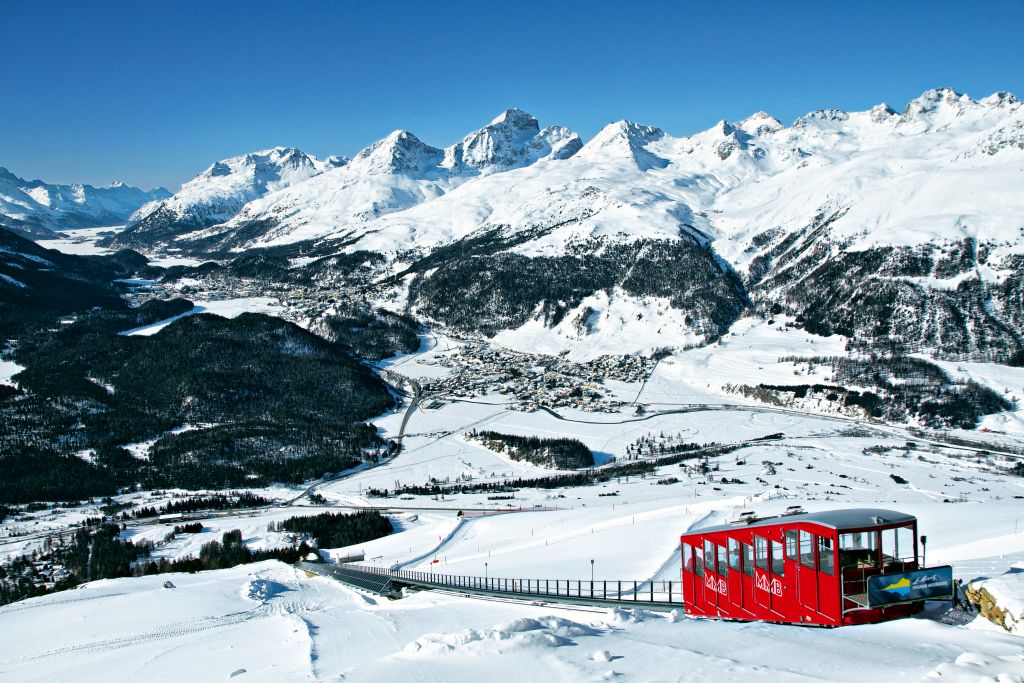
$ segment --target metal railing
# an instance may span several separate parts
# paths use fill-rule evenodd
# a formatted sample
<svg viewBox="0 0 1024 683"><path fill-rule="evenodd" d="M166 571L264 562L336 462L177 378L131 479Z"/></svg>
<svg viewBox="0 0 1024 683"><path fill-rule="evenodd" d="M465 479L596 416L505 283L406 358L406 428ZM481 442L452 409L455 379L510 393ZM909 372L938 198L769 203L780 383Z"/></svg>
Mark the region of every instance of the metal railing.
<svg viewBox="0 0 1024 683"><path fill-rule="evenodd" d="M840 580L842 599L842 609L844 613L852 611L870 609L867 592L867 580L872 576L911 571L919 568L916 560L903 560L890 558L889 564L866 566L862 566L855 564L845 565L840 568ZM847 606L846 602L853 603L853 606Z"/></svg>
<svg viewBox="0 0 1024 683"><path fill-rule="evenodd" d="M682 582L649 580L583 580L508 578L455 575L446 573L391 569L364 565L344 564L330 564L299 562L301 568L377 593L386 594L401 586L448 589L471 593L548 599L554 601L618 603L632 603L636 605L669 607L683 605Z"/></svg>

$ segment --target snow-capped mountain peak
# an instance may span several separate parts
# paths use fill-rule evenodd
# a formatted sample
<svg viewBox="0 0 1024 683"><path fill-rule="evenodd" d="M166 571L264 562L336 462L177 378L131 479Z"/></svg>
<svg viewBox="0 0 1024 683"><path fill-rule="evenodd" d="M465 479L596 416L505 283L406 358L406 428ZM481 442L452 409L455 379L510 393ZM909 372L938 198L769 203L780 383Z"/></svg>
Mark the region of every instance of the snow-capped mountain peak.
<svg viewBox="0 0 1024 683"><path fill-rule="evenodd" d="M147 204L132 215L129 227L115 239L115 243L124 246L135 246L163 241L183 229L194 230L228 220L237 214L245 204L266 194L303 182L325 170L325 164L296 148L280 146L217 161L191 180L183 184L179 191L169 198Z"/></svg>
<svg viewBox="0 0 1024 683"><path fill-rule="evenodd" d="M843 110L837 109L818 109L810 112L796 119L793 124L793 128L802 128L813 124L828 123L840 123L849 120L849 114Z"/></svg>
<svg viewBox="0 0 1024 683"><path fill-rule="evenodd" d="M270 149L249 153L238 157L234 157L215 162L196 178L185 185L192 185L203 179L231 176L248 177L258 184L266 184L272 187L274 183L293 173L308 174L310 170L315 170L313 159L300 150L287 147L275 147Z"/></svg>
<svg viewBox="0 0 1024 683"><path fill-rule="evenodd" d="M938 124L948 123L949 119L959 116L968 108L978 104L965 94L960 93L951 88L943 88L929 89L908 103L902 115L901 123L907 124L917 121L926 121Z"/></svg>
<svg viewBox="0 0 1024 683"><path fill-rule="evenodd" d="M582 143L575 133L565 128L554 126L541 130L535 117L521 109L511 108L498 115L486 126L469 134L459 142L447 148L442 166L457 174L476 174L485 175L531 164L542 158L566 159L582 147Z"/></svg>
<svg viewBox="0 0 1024 683"><path fill-rule="evenodd" d="M507 125L517 129L531 129L535 131L539 131L539 125L537 119L527 112L518 108L509 108L497 116L490 122L489 127L503 125Z"/></svg>
<svg viewBox="0 0 1024 683"><path fill-rule="evenodd" d="M779 131L784 128L783 124L775 118L763 111L759 111L737 123L735 127L743 130L751 135L762 135Z"/></svg>
<svg viewBox="0 0 1024 683"><path fill-rule="evenodd" d="M396 130L384 138L370 145L359 152L347 166L351 173L420 175L436 169L443 157L443 151L424 143L411 132L404 130Z"/></svg>
<svg viewBox="0 0 1024 683"><path fill-rule="evenodd" d="M979 100L979 104L995 108L1009 108L1019 105L1020 101L1014 94L1006 91L999 91Z"/></svg>
<svg viewBox="0 0 1024 683"><path fill-rule="evenodd" d="M119 181L103 187L75 183L68 185L52 184L39 180L26 180L0 166L0 216L4 225L31 237L52 237L51 231L58 229L93 227L120 224L126 221L132 213L147 202L167 197L171 194L164 187L146 191L129 186Z"/></svg>
<svg viewBox="0 0 1024 683"><path fill-rule="evenodd" d="M869 111L869 115L872 122L877 123L884 123L899 119L899 113L886 103L882 103L875 106Z"/></svg>
<svg viewBox="0 0 1024 683"><path fill-rule="evenodd" d="M607 125L577 153L577 157L596 161L630 159L642 170L648 170L652 168L664 168L668 162L646 149L647 145L665 137L665 133L660 128L638 124L624 119Z"/></svg>

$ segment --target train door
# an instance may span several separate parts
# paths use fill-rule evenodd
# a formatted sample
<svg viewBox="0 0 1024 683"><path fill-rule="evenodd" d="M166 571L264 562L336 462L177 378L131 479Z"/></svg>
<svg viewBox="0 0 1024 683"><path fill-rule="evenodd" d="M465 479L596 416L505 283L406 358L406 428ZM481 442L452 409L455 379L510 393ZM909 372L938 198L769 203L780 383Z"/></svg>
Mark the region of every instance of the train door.
<svg viewBox="0 0 1024 683"><path fill-rule="evenodd" d="M702 568L702 560L695 552L695 548L686 542L682 542L682 569L681 578L683 585L684 602L688 607L695 608L697 605L697 588L699 584L698 567Z"/></svg>
<svg viewBox="0 0 1024 683"><path fill-rule="evenodd" d="M716 572L716 546L710 539L704 539L704 562L703 593L707 608L712 613L719 614L719 607L718 578Z"/></svg>
<svg viewBox="0 0 1024 683"><path fill-rule="evenodd" d="M769 548L768 539L755 535L754 540L755 567L754 574L754 604L769 611L771 606L770 577L769 570Z"/></svg>
<svg viewBox="0 0 1024 683"><path fill-rule="evenodd" d="M819 592L816 562L816 538L814 534L804 530L799 530L798 535L799 550L798 583L799 602L804 607L815 611L819 610Z"/></svg>
<svg viewBox="0 0 1024 683"><path fill-rule="evenodd" d="M742 574L741 578L742 586L742 598L744 609L748 612L753 613L755 608L754 592L755 590L755 564L754 549L751 544L740 542L742 561Z"/></svg>
<svg viewBox="0 0 1024 683"><path fill-rule="evenodd" d="M792 610L786 609L785 599L783 596L783 587L786 583L785 574L785 564L783 550L783 544L772 539L771 544L771 572L772 576L771 585L771 605L774 612L779 615L785 615Z"/></svg>
<svg viewBox="0 0 1024 683"><path fill-rule="evenodd" d="M731 606L731 599L729 593L729 588L728 577L729 573L728 562L728 556L726 546L716 544L716 571L717 575L714 589L717 593L716 598L719 607L720 613L729 616L735 616Z"/></svg>
<svg viewBox="0 0 1024 683"><path fill-rule="evenodd" d="M694 555L694 588L693 592L694 598L694 603L699 609L701 614L708 614L709 612L704 589L704 559L703 552L700 546L694 545L693 549Z"/></svg>
<svg viewBox="0 0 1024 683"><path fill-rule="evenodd" d="M745 609L744 601L743 580L743 574L741 570L741 555L740 542L734 538L729 538L727 542L728 544L728 573L727 580L729 601L735 607L741 610Z"/></svg>
<svg viewBox="0 0 1024 683"><path fill-rule="evenodd" d="M818 611L838 620L840 614L836 609L839 592L836 563L835 540L831 537L819 535L817 539L817 558L818 562L817 583Z"/></svg>

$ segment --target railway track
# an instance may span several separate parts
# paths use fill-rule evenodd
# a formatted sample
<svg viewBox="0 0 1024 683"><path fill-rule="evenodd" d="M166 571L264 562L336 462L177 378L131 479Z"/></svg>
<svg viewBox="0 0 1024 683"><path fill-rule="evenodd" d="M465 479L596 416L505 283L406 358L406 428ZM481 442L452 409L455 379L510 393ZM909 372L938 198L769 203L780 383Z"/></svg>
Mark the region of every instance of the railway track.
<svg viewBox="0 0 1024 683"><path fill-rule="evenodd" d="M638 581L508 578L467 576L384 568L351 564L329 564L301 561L295 565L304 571L336 580L354 588L389 597L397 597L406 589L442 591L461 595L519 600L535 603L556 603L605 607L626 607L666 611L683 608L682 582L646 580Z"/></svg>

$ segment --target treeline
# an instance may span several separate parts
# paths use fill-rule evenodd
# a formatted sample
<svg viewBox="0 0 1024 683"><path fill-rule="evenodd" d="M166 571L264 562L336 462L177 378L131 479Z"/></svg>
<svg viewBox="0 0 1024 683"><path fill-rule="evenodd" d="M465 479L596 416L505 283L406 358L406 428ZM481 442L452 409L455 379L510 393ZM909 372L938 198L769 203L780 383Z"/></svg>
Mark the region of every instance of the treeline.
<svg viewBox="0 0 1024 683"><path fill-rule="evenodd" d="M364 543L390 534L394 530L390 520L375 510L364 510L352 514L326 513L310 516L296 516L271 524L271 529L279 532L283 531L310 536L316 539L319 548L335 548Z"/></svg>
<svg viewBox="0 0 1024 683"><path fill-rule="evenodd" d="M239 494L218 494L210 496L195 496L170 501L161 507L145 506L136 509L131 515L136 518L149 518L167 514L182 514L200 511L217 511L271 506L275 501L250 492L244 492Z"/></svg>
<svg viewBox="0 0 1024 683"><path fill-rule="evenodd" d="M191 556L170 560L164 558L142 562L135 567L134 575L150 575L180 572L193 572L226 568L273 559L289 564L293 564L314 550L304 541L295 546L253 551L244 544L240 530L236 529L224 533L219 541L213 540L202 545L198 556Z"/></svg>
<svg viewBox="0 0 1024 683"><path fill-rule="evenodd" d="M969 237L954 243L848 250L826 237L827 227L843 213L822 213L805 230L796 232L753 259L749 270L751 288L763 308L782 295L779 308L796 317L797 325L817 335L839 334L849 338L851 349L903 357L921 351L944 359L1019 364L1024 358L1021 337L1024 325L1021 303L1024 285L1020 267L1024 261L1020 255L1003 256L989 245ZM998 283L987 283L976 273L980 264L1011 274ZM933 287L920 284L920 278L947 279L951 287ZM792 248L800 239L806 239L801 248Z"/></svg>
<svg viewBox="0 0 1024 683"><path fill-rule="evenodd" d="M984 415L1011 409L1013 404L995 391L972 381L962 382L956 381L937 365L922 359L902 356L874 356L868 359L841 357L804 357L788 356L780 358L779 362L807 363L811 372L817 364L829 367L836 385L811 384L782 386L761 384L757 388L774 393L790 393L796 398L803 398L810 394L846 406L861 407L868 415L894 422L902 422L912 416L928 427L974 429ZM875 387L875 391L860 391L848 389L844 385Z"/></svg>
<svg viewBox="0 0 1024 683"><path fill-rule="evenodd" d="M313 545L304 540L293 546L263 550L252 550L246 546L240 530L226 531L220 539L202 544L198 555L174 559L147 559L156 548L152 542L120 539L121 527L114 523L104 522L77 529L67 544L54 547L47 541L42 554L34 552L32 556L22 556L0 566L0 605L35 596L67 589L92 580L177 572L192 572L230 567L273 559L292 564L314 552L315 547L338 547L370 541L393 532L391 522L377 511L362 511L352 514L324 514L311 517L293 517L273 525L276 530L306 535L313 539ZM199 523L175 527L174 533L198 533L203 529ZM61 577L55 580L44 572L62 569Z"/></svg>
<svg viewBox="0 0 1024 683"><path fill-rule="evenodd" d="M593 240L567 255L536 257L501 251L513 245L515 240L497 231L487 235L479 235L438 249L405 272L417 274L409 293L420 312L457 330L492 335L503 329L518 328L540 312L546 327L555 326L594 292L620 287L629 295L667 298L673 307L687 312L684 323L694 331L712 338L719 336L734 322L748 303L741 279L730 269L723 269L721 260L711 248L692 240L639 240L625 244ZM539 237L543 229L526 232Z"/></svg>
<svg viewBox="0 0 1024 683"><path fill-rule="evenodd" d="M138 544L118 538L121 530L117 524L103 523L77 529L67 544L56 547L46 544L44 553L33 552L33 556L21 556L0 566L0 605L35 596L76 587L84 582L101 579L126 577L133 574L132 563L149 554L155 546L150 542L141 540ZM41 573L52 571L57 568L63 568L63 574L51 582L50 577Z"/></svg>
<svg viewBox="0 0 1024 683"><path fill-rule="evenodd" d="M577 439L569 438L542 438L534 436L509 435L493 431L479 431L473 430L467 435L472 439L478 439L489 449L505 454L514 460L529 462L536 465L558 469L577 469L594 466L593 454L587 446Z"/></svg>
<svg viewBox="0 0 1024 683"><path fill-rule="evenodd" d="M372 497L386 497L400 495L444 495L474 493L509 493L525 488L550 489L589 486L606 482L622 477L646 475L662 467L690 460L722 455L741 448L745 444L731 444L644 460L616 464L596 469L587 469L572 473L533 478L506 479L499 482L463 482L454 484L402 485L393 490L370 488L366 494Z"/></svg>
<svg viewBox="0 0 1024 683"><path fill-rule="evenodd" d="M350 305L344 307L339 312L321 319L318 324L324 331L324 335L348 351L360 357L377 360L390 357L400 353L411 353L419 348L419 325L415 319L409 316L381 309L371 310L360 306Z"/></svg>
<svg viewBox="0 0 1024 683"><path fill-rule="evenodd" d="M371 460L391 449L364 420L386 411L394 402L383 383L343 348L281 319L249 313L230 320L204 314L182 318L153 336L123 336L118 332L190 310L190 302L151 302L138 309L95 311L70 324L38 331L19 340L13 359L26 368L18 377L20 391L0 394L0 502L17 503L35 500L67 500L114 494L123 487L140 484L150 488L177 487L198 489L300 482ZM136 458L121 445L155 439L147 461ZM169 432L183 424L212 425L177 433Z"/></svg>

